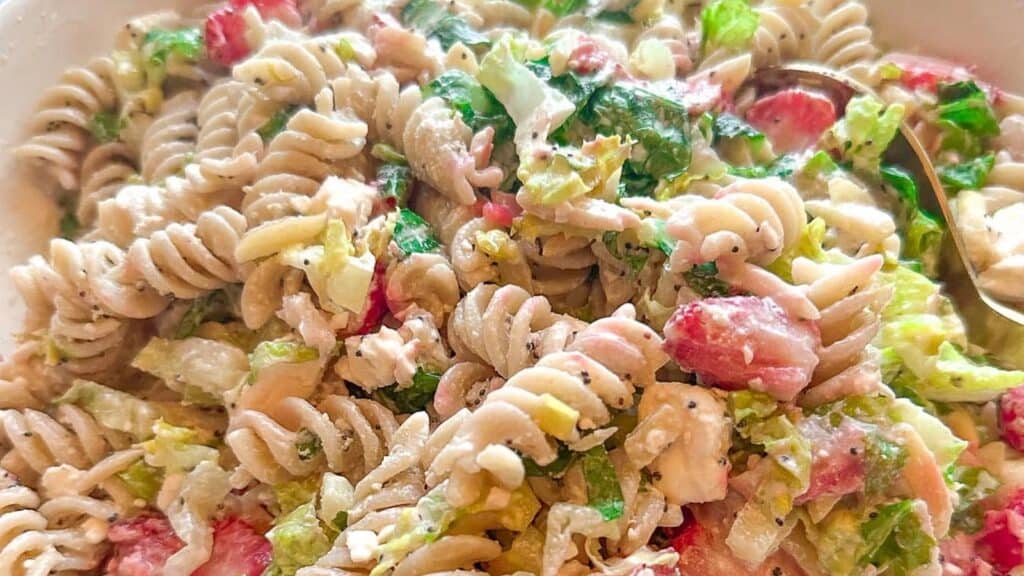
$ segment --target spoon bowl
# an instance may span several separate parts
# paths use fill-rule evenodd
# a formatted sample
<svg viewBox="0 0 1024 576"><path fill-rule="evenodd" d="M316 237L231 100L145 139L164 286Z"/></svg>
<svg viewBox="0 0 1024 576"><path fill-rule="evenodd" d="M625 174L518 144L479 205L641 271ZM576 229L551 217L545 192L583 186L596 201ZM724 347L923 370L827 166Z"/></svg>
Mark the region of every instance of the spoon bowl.
<svg viewBox="0 0 1024 576"><path fill-rule="evenodd" d="M946 230L942 241L939 265L939 275L963 319L972 342L984 348L998 364L1008 368L1024 369L1024 313L996 299L981 288L975 270L970 262L962 235L956 226L952 208L931 160L922 144L908 124L904 122L885 155L886 162L899 165L911 172L917 181L920 206L945 223ZM801 87L829 96L841 115L851 99L860 94L875 95L873 90L839 72L808 63L759 69L740 90L752 89L757 96L770 94L788 88Z"/></svg>

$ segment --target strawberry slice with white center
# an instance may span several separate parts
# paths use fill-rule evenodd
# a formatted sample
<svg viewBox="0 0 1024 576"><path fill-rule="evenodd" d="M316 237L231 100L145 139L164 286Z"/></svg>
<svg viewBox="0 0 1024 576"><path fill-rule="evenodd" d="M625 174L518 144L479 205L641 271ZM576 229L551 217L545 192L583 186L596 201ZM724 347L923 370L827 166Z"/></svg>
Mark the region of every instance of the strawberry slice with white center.
<svg viewBox="0 0 1024 576"><path fill-rule="evenodd" d="M780 153L797 152L813 147L820 139L823 133L833 126L838 118L835 105L827 96L801 89L789 89L762 98L755 102L746 113L746 120L753 126L765 134L771 142L775 151Z"/></svg>
<svg viewBox="0 0 1024 576"><path fill-rule="evenodd" d="M108 532L108 538L113 545L113 552L106 569L107 576L163 576L163 568L168 558L183 547L184 543L176 536L169 522L165 517L156 515L145 515L113 523Z"/></svg>
<svg viewBox="0 0 1024 576"><path fill-rule="evenodd" d="M977 542L980 555L998 569L999 573L1008 573L1013 569L1024 565L1024 489L1020 489L1010 497L1004 507L986 512L984 525Z"/></svg>
<svg viewBox="0 0 1024 576"><path fill-rule="evenodd" d="M820 335L814 323L792 319L770 299L747 296L697 300L679 308L665 326L665 350L682 368L698 374L704 384L731 390L750 389L764 392L779 400L790 401L808 385L818 360L817 351L820 346Z"/></svg>
<svg viewBox="0 0 1024 576"><path fill-rule="evenodd" d="M229 5L215 11L208 16L205 26L205 39L208 58L224 66L231 66L249 55L252 50L245 37L246 26L243 14L246 8L251 5L257 9L264 20L277 20L291 27L299 27L303 22L295 0L231 0Z"/></svg>
<svg viewBox="0 0 1024 576"><path fill-rule="evenodd" d="M236 517L230 517L217 522L214 526L214 543L210 559L192 574L192 576L261 576L271 562L272 546L268 540L245 521Z"/></svg>

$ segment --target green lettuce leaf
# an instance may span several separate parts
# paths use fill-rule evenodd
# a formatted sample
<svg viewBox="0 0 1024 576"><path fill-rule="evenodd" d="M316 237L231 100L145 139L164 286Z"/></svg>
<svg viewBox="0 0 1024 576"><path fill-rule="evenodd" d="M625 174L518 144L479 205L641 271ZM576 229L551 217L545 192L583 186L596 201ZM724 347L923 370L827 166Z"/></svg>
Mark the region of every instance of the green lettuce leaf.
<svg viewBox="0 0 1024 576"><path fill-rule="evenodd" d="M907 451L902 445L887 438L882 434L876 431L867 435L865 443L865 492L869 495L884 495L894 483L898 480L907 459Z"/></svg>
<svg viewBox="0 0 1024 576"><path fill-rule="evenodd" d="M618 136L608 137L599 136L578 149L561 147L545 157L533 157L521 163L517 175L523 184L522 192L540 204L553 205L589 195L607 198L609 190L608 184L621 169L629 154L629 147Z"/></svg>
<svg viewBox="0 0 1024 576"><path fill-rule="evenodd" d="M311 501L296 508L288 514L278 519L266 536L273 548L272 562L264 574L268 576L293 576L301 568L312 565L331 548L331 544L317 516L314 503Z"/></svg>
<svg viewBox="0 0 1024 576"><path fill-rule="evenodd" d="M523 63L531 73L567 98L575 109L550 136L553 141L563 145L568 145L580 139L570 137L576 128L576 119L596 90L604 83L604 79L600 78L596 75L582 75L568 69L558 76L553 75L548 56L540 59Z"/></svg>
<svg viewBox="0 0 1024 576"><path fill-rule="evenodd" d="M719 271L717 265L713 262L706 262L706 263L695 265L688 271L683 274L684 279L689 287L700 296L704 297L727 296L732 295L732 290L730 285L718 278Z"/></svg>
<svg viewBox="0 0 1024 576"><path fill-rule="evenodd" d="M143 55L151 65L165 65L169 57L176 57L188 62L196 62L203 58L205 51L205 45L202 31L198 28L187 28L176 30L168 30L156 28L149 31L146 35L142 45Z"/></svg>
<svg viewBox="0 0 1024 576"><path fill-rule="evenodd" d="M823 219L815 219L805 225L797 242L773 262L766 267L772 273L788 282L792 282L792 264L798 258L802 257L819 263L825 261L826 255L823 245L827 231L827 226Z"/></svg>
<svg viewBox="0 0 1024 576"><path fill-rule="evenodd" d="M397 384L380 389L376 392L381 396L384 403L390 406L399 413L409 414L426 409L431 404L442 374L430 368L418 367L413 377L412 384L406 387L402 388Z"/></svg>
<svg viewBox="0 0 1024 576"><path fill-rule="evenodd" d="M748 46L757 30L760 20L760 16L749 4L746 0L715 0L702 9L701 16L702 40L701 45L703 53L707 54L719 48L724 48L734 50L742 50Z"/></svg>
<svg viewBox="0 0 1024 576"><path fill-rule="evenodd" d="M250 369L246 354L237 347L221 342L192 337L182 340L169 340L161 338L152 338L133 360L132 366L162 379L168 387L185 395L193 404L215 404L220 402L226 392L239 386L244 380Z"/></svg>
<svg viewBox="0 0 1024 576"><path fill-rule="evenodd" d="M856 96L848 103L844 117L825 136L825 141L831 149L836 150L844 160L851 162L855 169L873 173L878 173L882 156L896 135L904 116L905 108L902 104L887 105L874 96Z"/></svg>
<svg viewBox="0 0 1024 576"><path fill-rule="evenodd" d="M404 208L399 210L394 229L393 238L398 247L404 254L409 255L416 253L434 252L440 249L440 244L436 238L432 229L428 223L414 211Z"/></svg>
<svg viewBox="0 0 1024 576"><path fill-rule="evenodd" d="M89 131L98 142L103 143L112 142L118 140L121 131L124 127L124 123L118 114L113 111L100 111L93 115L89 122L88 127Z"/></svg>
<svg viewBox="0 0 1024 576"><path fill-rule="evenodd" d="M1000 486L999 480L983 468L979 467L959 465L955 464L948 467L945 475L947 483L958 496L951 522L951 530L971 534L978 532L984 525L984 516L985 508L981 505L981 501L993 494Z"/></svg>
<svg viewBox="0 0 1024 576"><path fill-rule="evenodd" d="M424 98L435 96L441 97L459 114L466 125L475 133L489 126L495 130L494 143L501 143L512 138L515 131L515 125L502 105L489 90L482 86L474 77L459 70L449 70L432 80L424 91Z"/></svg>
<svg viewBox="0 0 1024 576"><path fill-rule="evenodd" d="M302 505L313 502L320 489L320 479L314 475L304 479L286 482L272 486L279 512L278 516L288 515Z"/></svg>
<svg viewBox="0 0 1024 576"><path fill-rule="evenodd" d="M174 339L181 340L194 336L200 325L206 322L228 322L238 317L238 302L241 294L236 290L223 289L210 292L194 300L180 321L174 333Z"/></svg>
<svg viewBox="0 0 1024 576"><path fill-rule="evenodd" d="M957 164L946 165L938 167L937 172L945 190L949 194L955 194L963 190L980 190L985 184L989 174L995 165L995 156L991 152L982 156Z"/></svg>
<svg viewBox="0 0 1024 576"><path fill-rule="evenodd" d="M402 9L401 18L403 22L427 36L436 38L445 50L459 42L471 47L490 45L487 36L475 30L463 19L448 12L444 4L435 0L412 0Z"/></svg>
<svg viewBox="0 0 1024 576"><path fill-rule="evenodd" d="M859 561L862 566L869 564L880 568L884 573L896 576L909 576L914 569L930 562L932 549L936 546L936 541L923 530L920 518L914 511L913 500L903 501L879 508L862 526L860 531L864 544Z"/></svg>
<svg viewBox="0 0 1024 576"><path fill-rule="evenodd" d="M588 504L599 511L605 520L614 520L620 518L624 512L624 500L619 481L607 452L603 445L599 445L583 453L580 460L584 477L586 481L588 494Z"/></svg>
<svg viewBox="0 0 1024 576"><path fill-rule="evenodd" d="M917 183L909 172L899 166L883 165L880 170L883 182L893 189L901 200L901 209L900 220L905 239L902 253L906 257L920 261L931 277L937 274L938 262L945 229L941 221L920 207Z"/></svg>
<svg viewBox="0 0 1024 576"><path fill-rule="evenodd" d="M143 460L138 460L130 466L117 474L127 487L130 493L135 497L151 504L155 503L155 499L163 484L164 476L162 469L151 466Z"/></svg>
<svg viewBox="0 0 1024 576"><path fill-rule="evenodd" d="M103 427L127 433L138 441L153 436L153 428L160 416L157 410L151 404L132 395L86 380L76 380L70 389L55 402L75 404L90 414Z"/></svg>
<svg viewBox="0 0 1024 576"><path fill-rule="evenodd" d="M269 143L272 139L280 133L285 130L289 121L301 108L297 106L287 106L275 112L261 127L257 129L257 132L265 143Z"/></svg>
<svg viewBox="0 0 1024 576"><path fill-rule="evenodd" d="M692 152L689 137L689 115L687 109L681 104L637 86L618 84L597 89L580 115L580 120L601 134L614 135L637 140L627 165L636 173L649 176L656 180L660 179L671 180L685 173L690 164Z"/></svg>
<svg viewBox="0 0 1024 576"><path fill-rule="evenodd" d="M204 462L217 462L219 455L217 449L201 444L202 436L199 431L187 428L173 426L159 419L152 427L153 438L140 444L145 453L144 458L147 465L164 469L170 474L192 470Z"/></svg>
<svg viewBox="0 0 1024 576"><path fill-rule="evenodd" d="M984 91L973 81L963 81L959 82L940 84L938 88L938 96L939 100L938 115L941 124L945 123L964 129L976 136L982 137L998 135L1000 131L997 117Z"/></svg>
<svg viewBox="0 0 1024 576"><path fill-rule="evenodd" d="M249 356L249 360L251 368L250 381L257 379L259 372L267 367L281 363L302 363L314 361L319 359L319 352L315 349L291 340L274 340L260 343Z"/></svg>

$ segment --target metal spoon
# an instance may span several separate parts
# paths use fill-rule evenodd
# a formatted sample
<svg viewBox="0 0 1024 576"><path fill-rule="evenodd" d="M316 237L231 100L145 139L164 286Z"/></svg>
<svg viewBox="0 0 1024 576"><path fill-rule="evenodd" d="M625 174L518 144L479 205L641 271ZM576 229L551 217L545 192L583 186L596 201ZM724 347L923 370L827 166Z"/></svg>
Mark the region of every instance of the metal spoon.
<svg viewBox="0 0 1024 576"><path fill-rule="evenodd" d="M947 293L951 297L964 321L971 341L987 350L997 363L1009 368L1024 369L1024 313L996 299L980 287L976 273L969 260L963 238L957 227L945 192L933 164L924 147L908 124L902 123L900 132L886 152L885 160L908 169L919 183L919 204L948 225L942 242L939 272ZM851 98L859 94L875 94L871 89L836 71L809 64L795 64L782 67L771 67L758 70L740 90L753 89L757 95L773 93L787 88L802 87L830 96L841 115Z"/></svg>

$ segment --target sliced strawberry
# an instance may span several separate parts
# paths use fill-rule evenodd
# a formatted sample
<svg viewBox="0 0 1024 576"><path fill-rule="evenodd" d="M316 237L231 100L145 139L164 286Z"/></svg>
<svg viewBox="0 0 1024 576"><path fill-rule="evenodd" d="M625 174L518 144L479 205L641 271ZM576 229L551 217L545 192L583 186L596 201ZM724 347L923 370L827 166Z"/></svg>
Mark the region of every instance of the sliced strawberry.
<svg viewBox="0 0 1024 576"><path fill-rule="evenodd" d="M825 132L834 125L837 119L835 104L826 96L801 89L790 89L767 96L754 103L746 114L747 121L760 131L766 134L777 152L798 152L814 146Z"/></svg>
<svg viewBox="0 0 1024 576"><path fill-rule="evenodd" d="M230 6L241 12L249 5L255 6L263 19L268 20L275 19L290 27L300 27L302 24L302 18L296 0L230 0Z"/></svg>
<svg viewBox="0 0 1024 576"><path fill-rule="evenodd" d="M808 423L810 425L802 425L801 430L811 442L813 455L809 489L795 500L798 505L826 496L841 496L861 491L864 485L865 475L864 455L865 451L864 432L852 426L844 426L838 429L828 429Z"/></svg>
<svg viewBox="0 0 1024 576"><path fill-rule="evenodd" d="M226 66L231 66L249 55L251 50L245 38L246 24L240 11L228 6L215 11L208 16L205 27L205 37L207 54L210 59L219 64Z"/></svg>
<svg viewBox="0 0 1024 576"><path fill-rule="evenodd" d="M1015 449L1024 451L1024 385L1015 388L1004 394L1000 401L1000 425L1001 435L1004 441Z"/></svg>
<svg viewBox="0 0 1024 576"><path fill-rule="evenodd" d="M915 90L920 89L935 93L939 83L971 79L971 71L964 66L945 60L906 53L892 53L885 57L884 61L896 65L901 71L900 82L909 88Z"/></svg>
<svg viewBox="0 0 1024 576"><path fill-rule="evenodd" d="M261 576L271 561L272 547L269 541L242 519L233 516L217 522L214 526L214 543L210 559L192 574L192 576Z"/></svg>
<svg viewBox="0 0 1024 576"><path fill-rule="evenodd" d="M377 331L389 309L388 300L386 293L385 265L378 263L374 273L362 322L356 331L355 335L364 335Z"/></svg>
<svg viewBox="0 0 1024 576"><path fill-rule="evenodd" d="M983 558L1004 573L1008 573L1014 568L1024 565L1024 489L1019 489L1010 499L1006 506L1000 509L986 512L984 527L977 541L978 550Z"/></svg>
<svg viewBox="0 0 1024 576"><path fill-rule="evenodd" d="M810 322L793 320L771 300L748 296L701 299L679 308L665 326L665 350L682 368L699 374L704 384L733 390L748 388L765 392L780 400L791 401L809 383L818 359L816 352L820 345L820 337L815 325Z"/></svg>
<svg viewBox="0 0 1024 576"><path fill-rule="evenodd" d="M940 542L940 556L946 569L945 574L957 574L961 576L994 576L995 572L990 564L979 557L976 548L974 538L962 533L945 539ZM960 571L958 572L952 569L954 567Z"/></svg>
<svg viewBox="0 0 1024 576"><path fill-rule="evenodd" d="M108 562L107 571L108 576L162 576L164 566L168 558L184 546L183 542L175 535L170 523L165 517L157 515L143 515L131 519L119 521L113 524L108 531L108 538L114 547L112 556Z"/></svg>
<svg viewBox="0 0 1024 576"><path fill-rule="evenodd" d="M602 70L609 62L610 56L606 50L595 40L591 37L586 35L581 37L576 46L571 53L568 62L569 68L578 73L583 74L591 74Z"/></svg>

